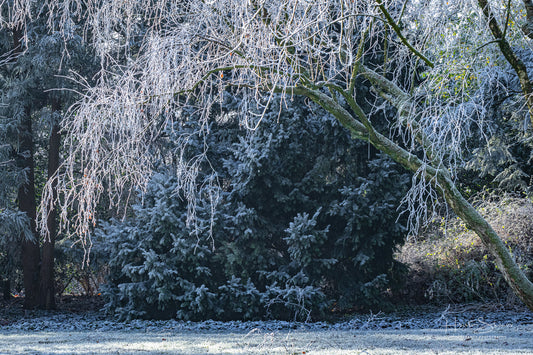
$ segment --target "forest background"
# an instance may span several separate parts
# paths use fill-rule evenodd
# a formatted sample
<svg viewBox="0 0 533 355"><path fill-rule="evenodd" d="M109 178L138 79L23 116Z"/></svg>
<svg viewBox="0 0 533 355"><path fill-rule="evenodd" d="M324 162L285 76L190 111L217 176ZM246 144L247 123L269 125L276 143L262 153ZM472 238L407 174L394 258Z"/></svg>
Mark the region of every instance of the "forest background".
<svg viewBox="0 0 533 355"><path fill-rule="evenodd" d="M464 204L457 210L455 187L487 219L524 274L531 279L533 216L531 201L531 86L527 75L531 65L531 2L511 2L386 2L377 1L301 4L297 1L229 3L155 2L145 10L134 2L3 2L0 128L0 219L2 223L0 260L5 298L24 290L24 308L56 308L56 296L69 291L104 295L107 311L122 318L237 319L284 318L310 320L366 309L386 309L399 302L518 302L506 284L528 305L528 285L512 283L515 277L491 243L477 239ZM389 143L387 135L408 159L392 154ZM438 38L427 32L434 25Z"/></svg>

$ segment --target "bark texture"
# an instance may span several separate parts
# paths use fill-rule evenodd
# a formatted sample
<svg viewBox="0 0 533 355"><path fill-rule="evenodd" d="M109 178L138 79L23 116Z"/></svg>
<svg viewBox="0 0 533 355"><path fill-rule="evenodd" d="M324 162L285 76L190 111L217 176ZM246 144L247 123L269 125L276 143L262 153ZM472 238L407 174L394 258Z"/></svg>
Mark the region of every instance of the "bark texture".
<svg viewBox="0 0 533 355"><path fill-rule="evenodd" d="M31 108L26 106L18 128L18 138L19 144L17 158L17 164L19 168L25 171L26 179L24 183L19 187L17 197L19 210L27 215L30 220L30 228L33 239L31 240L26 239L24 235L21 236L21 254L23 273L23 281L25 296L23 307L26 309L32 309L38 306L40 254L39 245L36 230L36 206L34 180L34 158L33 135L31 113ZM21 28L13 29L13 52L15 58L22 53L22 46L23 32Z"/></svg>
<svg viewBox="0 0 533 355"><path fill-rule="evenodd" d="M36 206L34 180L34 156L31 115L29 109L27 109L23 119L19 126L19 150L18 159L19 167L25 170L26 174L26 180L24 184L20 186L17 197L19 210L27 215L30 220L30 226L33 237L31 241L22 236L22 247L21 252L22 256L23 276L23 281L25 294L25 298L23 307L26 309L33 309L39 305L39 279L40 253L38 240L36 232Z"/></svg>
<svg viewBox="0 0 533 355"><path fill-rule="evenodd" d="M458 216L464 221L468 228L473 229L495 258L495 262L510 287L529 309L533 310L533 284L525 275L516 263L513 257L501 239L490 225L462 195L456 187L448 171L441 167L436 168L423 161L378 132L372 126L370 121L353 100L352 104L357 106L353 108L356 118L339 104L321 92L313 90L300 89L298 93L305 95L328 111L346 128L351 132L354 137L366 140L378 149L409 170L416 172L419 168L424 167L425 174L424 178L433 183L438 191L442 194L446 201Z"/></svg>
<svg viewBox="0 0 533 355"><path fill-rule="evenodd" d="M57 229L56 214L57 214L55 206L52 206L47 217L47 224L49 235L43 242L42 249L42 258L40 274L39 308L48 309L56 309L55 296L54 273L55 258L54 260L54 252ZM48 179L52 181L53 197L52 203L57 199L57 181L53 177L59 167L60 135L58 122L53 122L49 139L48 160ZM61 109L58 100L52 100L52 111L57 112Z"/></svg>
<svg viewBox="0 0 533 355"><path fill-rule="evenodd" d="M9 300L12 298L11 293L11 285L10 280L3 280L1 283L2 287L3 299L5 300Z"/></svg>

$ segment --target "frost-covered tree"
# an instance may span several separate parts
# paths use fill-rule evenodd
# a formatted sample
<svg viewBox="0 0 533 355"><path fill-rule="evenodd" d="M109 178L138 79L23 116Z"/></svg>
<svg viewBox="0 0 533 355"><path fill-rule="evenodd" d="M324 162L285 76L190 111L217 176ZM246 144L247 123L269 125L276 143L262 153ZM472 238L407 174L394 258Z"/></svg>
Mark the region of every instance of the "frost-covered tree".
<svg viewBox="0 0 533 355"><path fill-rule="evenodd" d="M296 98L280 112L280 101L277 94L273 99L270 112L265 115L260 126L232 149L235 158L226 160L224 165L231 187L225 208L227 217L225 236L232 241L227 247L236 261L234 271L238 273L261 269L268 279L283 276L305 278L307 283L321 290L329 301L334 301L339 309L374 306L382 302L381 291L392 283L394 266L392 254L396 244L401 243L404 235L401 225L395 223L397 218L395 210L405 191L406 179L389 160L376 156L376 151L364 143L353 140L331 116L317 107L306 108L301 98ZM381 125L386 121L386 115L376 115L376 124ZM269 273L269 265L276 265ZM287 282L281 279L277 283Z"/></svg>
<svg viewBox="0 0 533 355"><path fill-rule="evenodd" d="M0 187L0 225L2 225L0 232L0 272L3 276L1 281L3 284L2 290L4 298L9 298L16 270L20 265L20 237L27 238L32 238L29 228L30 222L27 215L18 210L15 202L18 188L24 180L24 176L21 171L17 169L15 160L13 154L13 147L17 124L11 117L2 117L0 120L0 142L2 142L0 149Z"/></svg>
<svg viewBox="0 0 533 355"><path fill-rule="evenodd" d="M533 167L531 163L533 142L530 138L532 131L527 129L528 121L520 113L520 103L510 98L514 95L513 92L520 92L519 81L501 70L495 69L495 79L487 80L479 91L479 95L485 97L490 103L487 107L486 125L490 134L484 137L478 134L473 134L469 139L470 151L465 153L466 163L460 175L459 181L466 191L470 190L474 192L489 188L519 193L531 194L533 186ZM533 53L523 51L522 55L525 63L533 63ZM506 83L505 87L501 83Z"/></svg>
<svg viewBox="0 0 533 355"><path fill-rule="evenodd" d="M402 266L392 260L395 248L404 238L405 230L398 222L396 209L406 189L408 178L397 166L360 141L352 140L339 123L318 107L308 108L300 97L279 113L279 96L273 97L272 108L256 131L251 133L239 127L234 113L243 102L227 94L223 104L212 111L213 121L206 142L198 132L197 121L192 119L162 137L167 144L158 144L167 163L153 176L143 197L133 207L133 215L124 223L113 222L98 230L98 240L109 245L111 274L106 289L109 310L122 317L177 317L181 319L256 319L265 317L306 319L322 317L330 309L340 311L384 306L385 290L397 288ZM195 225L187 226L187 202L176 192L178 183L175 174L175 151L184 137L189 141L184 156L190 159L203 153L207 143L206 160L199 170L200 181L197 186ZM204 182L212 177L213 169L220 184L215 190ZM214 194L219 200L215 215L211 217L210 200Z"/></svg>
<svg viewBox="0 0 533 355"><path fill-rule="evenodd" d="M158 133L160 117L170 117L185 106L193 106L203 113L204 120L224 89L236 90L252 105L268 109L269 97L280 92L288 100L295 95L304 96L330 112L354 137L368 142L414 172L413 187L407 198L413 216L423 217L440 194L468 227L475 231L491 252L509 285L528 306L533 309L533 284L526 278L497 234L456 188L456 173L463 160L461 153L471 131L483 127L488 102L477 95L479 88L501 70L518 81L519 92L509 91L525 120L533 122L533 102L532 87L523 53L531 52L532 5L530 0L500 2L495 0L425 1L267 0L231 1L119 1L49 0L43 2L43 8L60 19L70 19L72 14L90 19L91 41L97 46L104 68L98 85L90 88L73 116L75 120L69 128L69 143L73 148L67 166L83 160L86 171L84 179L74 181L72 174L59 175L59 184L65 191L64 210L76 201L79 209L79 232L86 234L105 180L111 175L112 186L120 193L127 181L144 184L150 164L145 143ZM374 126L374 112L392 107L397 115L386 130ZM25 22L27 1L14 1L12 11L4 19L7 24ZM367 82L375 94L371 109L363 108L357 82ZM114 57L128 51L133 41L141 51L124 67L114 67ZM244 108L241 122L253 129L260 123L262 115L250 116ZM139 26L147 28L146 35L137 43L135 35ZM64 20L58 25L61 30L69 29L70 22ZM194 169L182 169L187 180ZM378 66L368 58L381 59Z"/></svg>
<svg viewBox="0 0 533 355"><path fill-rule="evenodd" d="M53 203L49 204L44 220L50 233L47 238L41 240L36 227L37 204L45 181L57 172L60 158L60 122L63 110L72 104L74 96L72 90L78 86L65 76L74 72L86 74L91 72L93 61L79 34L80 29L74 25L70 29L69 41L65 41L65 33L49 32L48 18L39 14L40 7L33 3L30 9L33 17L24 26L4 27L0 30L0 52L4 59L0 66L0 129L2 140L0 173L4 177L0 181L1 198L0 217L5 227L0 233L1 243L6 246L2 253L1 264L14 265L14 258L20 255L25 297L24 308L55 308L54 271L54 245L56 237L56 210ZM48 184L48 193L57 198L55 183ZM2 6L14 4L9 1ZM5 270L7 276L10 270Z"/></svg>

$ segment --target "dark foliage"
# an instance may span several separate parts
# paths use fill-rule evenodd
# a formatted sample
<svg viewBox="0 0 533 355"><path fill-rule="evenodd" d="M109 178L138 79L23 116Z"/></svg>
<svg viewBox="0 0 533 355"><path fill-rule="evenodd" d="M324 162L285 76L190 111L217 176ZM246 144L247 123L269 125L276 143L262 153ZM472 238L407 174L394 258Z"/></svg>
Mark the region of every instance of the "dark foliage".
<svg viewBox="0 0 533 355"><path fill-rule="evenodd" d="M99 230L99 237L110 242L110 278L106 289L107 309L123 318L142 317L193 319L255 319L268 317L305 319L322 317L333 310L341 311L383 306L386 289L397 287L403 267L391 257L397 244L402 242L405 230L396 222L396 208L409 180L391 161L378 155L364 144L353 140L335 121L320 111L297 102L280 110L277 102L256 131L241 130L228 113L220 115L207 137L192 133L196 130L193 123L179 129L167 142L181 141L185 134L188 138L187 154L190 158L202 151L206 138L209 147L207 158L211 164L202 166L198 187L195 225L187 224L187 206L168 165L154 176L145 195L134 207L134 217L123 223L112 222ZM212 216L210 200L218 197L220 201ZM226 106L238 108L239 100L229 98ZM218 180L214 186L206 182Z"/></svg>

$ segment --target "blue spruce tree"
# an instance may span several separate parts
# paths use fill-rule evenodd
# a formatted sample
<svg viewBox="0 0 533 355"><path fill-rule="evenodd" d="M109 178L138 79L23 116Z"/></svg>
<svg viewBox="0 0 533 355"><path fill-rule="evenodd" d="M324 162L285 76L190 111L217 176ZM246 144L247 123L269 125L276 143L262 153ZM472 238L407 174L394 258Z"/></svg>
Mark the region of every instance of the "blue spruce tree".
<svg viewBox="0 0 533 355"><path fill-rule="evenodd" d="M395 286L402 268L391 257L396 246L403 241L405 230L396 221L396 209L404 192L408 177L393 163L365 145L352 139L338 123L320 110L306 106L303 101L296 101L285 107L278 99L255 132L241 128L236 114L244 103L228 94L222 107L213 107L210 135L197 135L196 119L167 133L165 149L171 157L174 143L188 137L185 160L205 153L206 160L199 170L196 225L187 225L187 206L179 191L172 164L162 164L160 172L154 176L146 194L134 206L134 216L123 223L111 222L99 230L98 237L110 242L111 273L106 292L108 310L124 318L174 316L181 319L258 319L267 317L305 320L322 317L332 310L342 311L379 306L385 299L386 290ZM209 204L215 194L220 200L213 216ZM218 184L208 184L215 178Z"/></svg>

